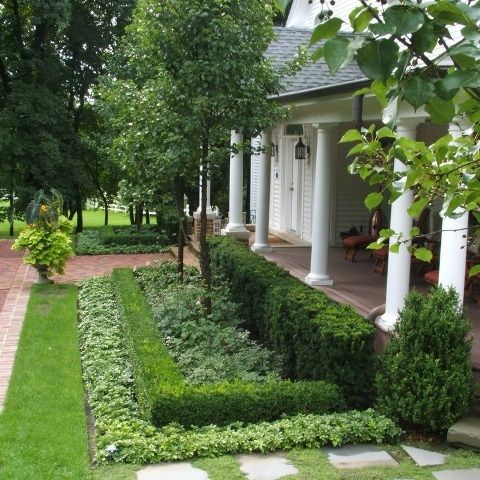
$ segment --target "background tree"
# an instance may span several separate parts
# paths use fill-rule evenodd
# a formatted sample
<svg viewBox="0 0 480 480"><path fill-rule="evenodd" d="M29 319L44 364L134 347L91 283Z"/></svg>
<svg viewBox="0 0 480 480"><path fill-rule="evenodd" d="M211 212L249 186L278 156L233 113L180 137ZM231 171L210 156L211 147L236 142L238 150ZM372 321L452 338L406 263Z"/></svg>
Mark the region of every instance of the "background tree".
<svg viewBox="0 0 480 480"><path fill-rule="evenodd" d="M14 189L19 209L24 208L35 191L42 188L47 190L54 187L62 192L68 204L74 203L77 211L77 229L82 230L81 209L86 196L92 189L83 160L84 145L79 134L84 117L83 112L92 88L98 77L105 69L107 59L115 49L118 41L129 19L134 0L91 2L80 0L54 0L47 2L32 0L5 0L0 6L0 144L3 168L8 172L15 172L14 176L5 174L0 181L7 191Z"/></svg>

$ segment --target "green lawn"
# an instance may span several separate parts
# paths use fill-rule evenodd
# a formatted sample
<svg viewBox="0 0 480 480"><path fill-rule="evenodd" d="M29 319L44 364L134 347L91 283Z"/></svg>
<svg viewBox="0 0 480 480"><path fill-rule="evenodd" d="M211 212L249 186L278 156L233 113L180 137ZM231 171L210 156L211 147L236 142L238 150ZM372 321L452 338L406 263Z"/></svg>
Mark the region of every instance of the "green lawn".
<svg viewBox="0 0 480 480"><path fill-rule="evenodd" d="M87 443L87 427L83 396L83 388L78 345L77 326L77 288L70 285L33 286L4 410L0 417L0 479L5 480L85 480L91 478Z"/></svg>
<svg viewBox="0 0 480 480"><path fill-rule="evenodd" d="M102 226L104 223L104 214L103 210L87 210L83 212L84 218L84 227L91 227ZM119 212L109 211L109 225L130 225L129 215ZM9 225L6 221L0 224L0 238L9 238ZM25 226L25 222L21 221L15 221L15 235L18 235L21 229ZM76 220L76 215L73 220L75 225Z"/></svg>

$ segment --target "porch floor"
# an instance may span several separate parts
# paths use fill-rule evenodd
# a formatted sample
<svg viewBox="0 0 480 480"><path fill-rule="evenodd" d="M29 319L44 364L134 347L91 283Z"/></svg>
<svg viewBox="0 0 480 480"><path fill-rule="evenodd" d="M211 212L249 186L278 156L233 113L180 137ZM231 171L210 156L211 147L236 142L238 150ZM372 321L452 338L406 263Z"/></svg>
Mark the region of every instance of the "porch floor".
<svg viewBox="0 0 480 480"><path fill-rule="evenodd" d="M365 252L358 252L355 263L344 261L344 252L342 248L335 247L330 249L329 264L329 271L335 285L329 287L314 287L323 291L330 297L340 303L350 305L363 316L368 317L372 309L385 304L386 282L386 277L374 272L369 253ZM291 247L275 246L272 252L263 254L266 258L284 267L294 276L303 281L309 272L311 247ZM480 371L480 307L474 302L467 298L465 304L467 314L472 323L472 328L474 339L472 350L472 356L475 369ZM425 293L428 288L422 277L411 275L411 286Z"/></svg>

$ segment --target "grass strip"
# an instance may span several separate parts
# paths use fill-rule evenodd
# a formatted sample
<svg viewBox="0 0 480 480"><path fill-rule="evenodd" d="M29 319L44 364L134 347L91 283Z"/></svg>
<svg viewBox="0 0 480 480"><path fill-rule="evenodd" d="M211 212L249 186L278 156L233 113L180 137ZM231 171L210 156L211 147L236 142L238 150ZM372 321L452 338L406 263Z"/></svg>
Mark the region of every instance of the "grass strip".
<svg viewBox="0 0 480 480"><path fill-rule="evenodd" d="M77 334L77 288L70 285L33 286L28 307L4 410L0 417L0 479L5 480L47 480L56 479L82 480L91 478L88 451L87 428Z"/></svg>

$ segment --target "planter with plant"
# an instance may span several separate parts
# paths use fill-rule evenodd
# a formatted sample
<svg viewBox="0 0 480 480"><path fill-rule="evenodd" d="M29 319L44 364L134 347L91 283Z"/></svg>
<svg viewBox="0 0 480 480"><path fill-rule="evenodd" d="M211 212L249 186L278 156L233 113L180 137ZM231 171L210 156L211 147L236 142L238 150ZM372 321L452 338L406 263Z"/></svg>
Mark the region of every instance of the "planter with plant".
<svg viewBox="0 0 480 480"><path fill-rule="evenodd" d="M37 283L51 283L50 276L55 273L63 273L67 259L73 255L72 242L69 235L72 229L71 222L61 214L63 201L61 194L52 189L52 196L45 195L44 190L39 190L28 206L26 212L26 220L27 224L11 248L17 250L25 250L24 263L34 266L38 273Z"/></svg>

